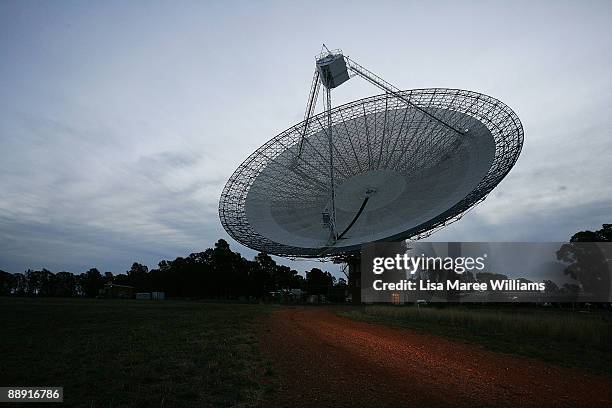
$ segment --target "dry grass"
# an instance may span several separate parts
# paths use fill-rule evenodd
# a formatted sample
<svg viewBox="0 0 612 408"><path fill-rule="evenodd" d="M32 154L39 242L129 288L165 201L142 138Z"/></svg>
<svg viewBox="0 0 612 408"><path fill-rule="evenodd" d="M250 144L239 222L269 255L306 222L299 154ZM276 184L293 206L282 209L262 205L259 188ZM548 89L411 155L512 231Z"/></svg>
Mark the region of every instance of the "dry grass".
<svg viewBox="0 0 612 408"><path fill-rule="evenodd" d="M536 357L563 365L583 367L601 371L610 372L612 335L612 313L608 311L585 311L561 310L526 307L499 306L477 307L465 305L447 305L440 307L428 306L419 308L412 306L370 306L345 311L340 314L356 319L387 324L441 335L480 344L493 350Z"/></svg>

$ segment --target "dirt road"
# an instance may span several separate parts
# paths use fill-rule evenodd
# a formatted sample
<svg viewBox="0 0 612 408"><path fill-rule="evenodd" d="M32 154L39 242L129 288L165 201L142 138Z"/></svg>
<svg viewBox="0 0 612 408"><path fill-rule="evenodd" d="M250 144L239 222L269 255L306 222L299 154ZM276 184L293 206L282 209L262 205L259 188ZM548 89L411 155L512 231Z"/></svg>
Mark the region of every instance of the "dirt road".
<svg viewBox="0 0 612 408"><path fill-rule="evenodd" d="M591 374L581 370L562 368L531 359L494 353L472 345L446 340L439 337L349 320L322 309L299 308L276 311L268 322L263 334L264 351L273 362L281 383L272 405L280 407L459 407L612 407L612 378Z"/></svg>

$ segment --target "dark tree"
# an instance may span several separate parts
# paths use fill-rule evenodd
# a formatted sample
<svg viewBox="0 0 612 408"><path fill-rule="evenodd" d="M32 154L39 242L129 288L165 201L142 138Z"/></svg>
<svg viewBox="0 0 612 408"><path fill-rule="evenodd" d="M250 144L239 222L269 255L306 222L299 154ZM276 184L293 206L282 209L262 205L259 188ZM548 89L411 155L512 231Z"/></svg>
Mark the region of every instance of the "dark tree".
<svg viewBox="0 0 612 408"><path fill-rule="evenodd" d="M54 296L65 297L71 297L77 295L77 277L73 274L69 272L60 272L55 275Z"/></svg>
<svg viewBox="0 0 612 408"><path fill-rule="evenodd" d="M327 295L333 286L335 282L335 278L328 272L324 272L317 268L313 268L308 272L306 273L306 277L305 284L306 290L309 294L320 295Z"/></svg>
<svg viewBox="0 0 612 408"><path fill-rule="evenodd" d="M39 271L36 271L29 269L24 273L25 283L25 293L29 296L33 296L37 295L40 290L41 283L40 280L40 275Z"/></svg>
<svg viewBox="0 0 612 408"><path fill-rule="evenodd" d="M261 252L255 258L254 262L250 263L248 272L249 280L249 292L254 296L260 298L265 296L270 292L274 290L274 284L273 275L276 268L276 263L268 254Z"/></svg>
<svg viewBox="0 0 612 408"><path fill-rule="evenodd" d="M544 292L548 294L556 294L559 292L559 288L557 284L554 281L550 280L544 280L545 288Z"/></svg>
<svg viewBox="0 0 612 408"><path fill-rule="evenodd" d="M127 276L131 286L133 286L138 291L148 291L150 287L149 282L148 267L139 263L134 262L132 266L128 272L127 270Z"/></svg>
<svg viewBox="0 0 612 408"><path fill-rule="evenodd" d="M85 273L80 275L78 279L78 283L80 291L83 296L90 297L94 297L98 295L104 284L104 280L101 274L96 268L92 268Z"/></svg>
<svg viewBox="0 0 612 408"><path fill-rule="evenodd" d="M593 232L588 230L579 232L575 234L571 237L570 242L612 242L612 224L603 224L601 229Z"/></svg>
<svg viewBox="0 0 612 408"><path fill-rule="evenodd" d="M571 293L577 293L580 289L581 285L583 292L594 295L598 299L605 299L609 298L610 278L606 249L596 243L601 242L612 242L612 224L604 224L600 230L596 231L582 231L573 235L568 244L564 244L557 252L557 259L568 264L564 273L580 283L580 287L576 285L569 287L564 287L565 291Z"/></svg>
<svg viewBox="0 0 612 408"><path fill-rule="evenodd" d="M348 294L348 286L347 281L343 278L339 278L336 283L333 287L330 293L330 301L338 303L344 303Z"/></svg>
<svg viewBox="0 0 612 408"><path fill-rule="evenodd" d="M16 285L16 279L14 275L10 273L0 270L0 295L4 296L12 294L12 292Z"/></svg>
<svg viewBox="0 0 612 408"><path fill-rule="evenodd" d="M15 284L13 291L13 294L19 296L24 296L28 295L28 284L27 279L25 274L18 273L13 275Z"/></svg>
<svg viewBox="0 0 612 408"><path fill-rule="evenodd" d="M39 273L39 281L40 287L38 295L41 296L53 296L55 291L54 289L55 283L55 278L54 274L47 269L43 268Z"/></svg>

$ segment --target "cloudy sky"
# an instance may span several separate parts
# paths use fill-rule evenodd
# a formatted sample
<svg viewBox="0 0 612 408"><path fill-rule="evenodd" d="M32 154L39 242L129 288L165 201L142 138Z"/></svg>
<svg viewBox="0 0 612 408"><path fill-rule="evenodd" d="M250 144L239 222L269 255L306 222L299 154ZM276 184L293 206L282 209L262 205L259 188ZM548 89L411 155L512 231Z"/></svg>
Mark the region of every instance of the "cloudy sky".
<svg viewBox="0 0 612 408"><path fill-rule="evenodd" d="M210 247L221 236L248 258L255 253L230 239L221 227L217 213L219 195L226 179L250 152L303 117L314 61L322 43L338 48L400 88L455 87L486 93L507 103L521 117L525 130L525 148L516 166L488 199L464 218L429 238L436 241L563 241L581 229L595 229L612 219L612 54L612 1L358 2L161 2L1 1L0 10L0 269L14 272L43 267L80 272L92 267L120 273L136 261L154 267L160 259L171 259ZM338 103L379 93L355 78L334 92ZM303 263L295 265L300 271L315 265Z"/></svg>

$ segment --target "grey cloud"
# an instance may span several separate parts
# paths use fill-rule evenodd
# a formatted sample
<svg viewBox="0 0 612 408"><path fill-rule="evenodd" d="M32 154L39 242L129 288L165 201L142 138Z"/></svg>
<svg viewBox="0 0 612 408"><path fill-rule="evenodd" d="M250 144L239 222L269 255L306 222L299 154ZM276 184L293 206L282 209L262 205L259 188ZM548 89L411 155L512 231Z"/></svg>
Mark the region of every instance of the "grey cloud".
<svg viewBox="0 0 612 408"><path fill-rule="evenodd" d="M322 42L341 47L352 57L402 88L445 86L472 89L497 97L515 110L525 126L525 148L515 168L482 204L459 221L432 235L430 240L560 241L577 231L612 221L612 140L611 89L612 55L609 32L610 2L524 2L437 2L433 3L381 2L376 11L387 18L372 18L371 3L297 5L274 3L193 4L187 9L167 2L150 6L146 15L135 5L1 2L0 7L0 147L0 269L19 271L33 266L80 271L92 266L120 272L137 260L153 266L162 258L173 258L209 247L219 238L229 239L232 247L250 258L255 253L231 240L220 226L216 208L224 183L238 165L257 147L301 119L312 74L313 57ZM378 92L369 85L352 80L334 92L334 101L338 104ZM310 261L295 264L279 259L303 269L318 265ZM322 16L343 15L330 26ZM118 17L127 24L115 26Z"/></svg>

